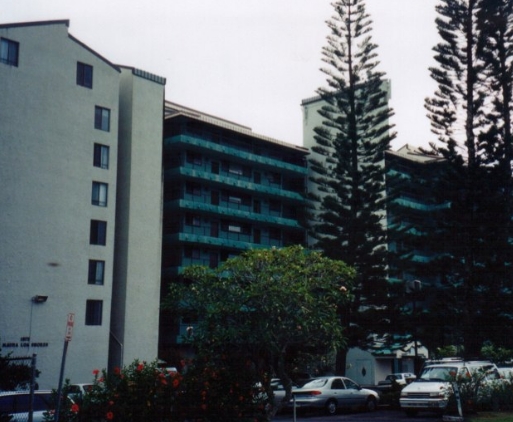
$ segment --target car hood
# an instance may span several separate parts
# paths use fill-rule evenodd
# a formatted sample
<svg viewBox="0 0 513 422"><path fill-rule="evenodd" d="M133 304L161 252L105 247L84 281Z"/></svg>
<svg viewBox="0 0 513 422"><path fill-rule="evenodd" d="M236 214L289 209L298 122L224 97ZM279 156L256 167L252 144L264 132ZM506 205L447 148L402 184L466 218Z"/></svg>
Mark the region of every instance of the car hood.
<svg viewBox="0 0 513 422"><path fill-rule="evenodd" d="M428 392L439 391L439 390L449 388L450 383L442 381L415 381L405 386L402 390L403 393Z"/></svg>

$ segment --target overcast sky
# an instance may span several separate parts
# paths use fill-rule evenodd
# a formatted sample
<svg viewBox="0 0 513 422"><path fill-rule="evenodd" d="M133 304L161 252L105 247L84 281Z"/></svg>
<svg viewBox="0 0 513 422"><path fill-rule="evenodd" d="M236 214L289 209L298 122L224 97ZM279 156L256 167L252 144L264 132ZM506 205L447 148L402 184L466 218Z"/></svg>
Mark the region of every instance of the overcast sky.
<svg viewBox="0 0 513 422"><path fill-rule="evenodd" d="M70 33L113 63L140 68L166 78L166 99L251 127L254 132L298 145L302 145L302 123L301 100L316 95L316 89L325 85L325 77L321 70L321 52L328 31L325 22L332 14L331 0L145 0L91 0L84 2L73 0L4 0L0 13L0 23L64 19L70 19ZM397 148L405 144L426 145L433 138L423 105L425 97L433 93L435 86L429 76L428 67L433 65L433 47L438 40L434 24L436 0L366 0L367 10L373 21L372 39L378 46L380 68L392 82L392 106L395 112L393 122L399 135L392 145Z"/></svg>

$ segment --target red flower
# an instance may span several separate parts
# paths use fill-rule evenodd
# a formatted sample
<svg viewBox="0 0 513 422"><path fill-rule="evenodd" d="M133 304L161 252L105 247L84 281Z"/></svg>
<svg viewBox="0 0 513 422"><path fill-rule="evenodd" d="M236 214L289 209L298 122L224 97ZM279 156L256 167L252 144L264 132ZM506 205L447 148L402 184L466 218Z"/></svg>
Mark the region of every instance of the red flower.
<svg viewBox="0 0 513 422"><path fill-rule="evenodd" d="M119 367L115 367L113 371L115 375L119 375L121 372L120 368Z"/></svg>
<svg viewBox="0 0 513 422"><path fill-rule="evenodd" d="M100 371L97 369L95 369L92 371L93 375L97 376L98 375Z"/></svg>
<svg viewBox="0 0 513 422"><path fill-rule="evenodd" d="M173 381L173 387L176 388L179 386L180 382L176 377Z"/></svg>
<svg viewBox="0 0 513 422"><path fill-rule="evenodd" d="M79 407L78 404L74 403L75 404L72 404L71 408L71 412L76 413L80 412L79 411Z"/></svg>
<svg viewBox="0 0 513 422"><path fill-rule="evenodd" d="M144 365L145 364L141 363L137 366L136 370L140 372L141 371L144 369Z"/></svg>
<svg viewBox="0 0 513 422"><path fill-rule="evenodd" d="M106 413L106 418L107 420L111 420L115 417L114 416L113 412L110 412L110 411Z"/></svg>

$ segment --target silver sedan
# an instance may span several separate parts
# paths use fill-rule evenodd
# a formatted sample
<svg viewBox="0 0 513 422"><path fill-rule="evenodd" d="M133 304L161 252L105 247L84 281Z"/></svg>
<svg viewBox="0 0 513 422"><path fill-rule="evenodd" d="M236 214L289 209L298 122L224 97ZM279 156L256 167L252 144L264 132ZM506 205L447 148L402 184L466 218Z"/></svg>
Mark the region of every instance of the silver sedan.
<svg viewBox="0 0 513 422"><path fill-rule="evenodd" d="M293 390L293 398L290 404L291 408L295 405L298 408L324 409L328 415L336 414L337 410L341 408L347 408L351 409L360 408L370 411L376 410L379 400L379 395L375 391L363 388L355 382L348 378L336 376L318 378L306 384L301 388Z"/></svg>

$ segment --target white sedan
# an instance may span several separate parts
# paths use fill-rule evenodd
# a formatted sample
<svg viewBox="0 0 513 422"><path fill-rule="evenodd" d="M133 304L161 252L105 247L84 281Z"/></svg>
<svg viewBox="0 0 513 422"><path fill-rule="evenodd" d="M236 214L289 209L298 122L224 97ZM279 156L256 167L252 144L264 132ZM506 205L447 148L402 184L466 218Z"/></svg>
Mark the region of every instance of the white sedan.
<svg viewBox="0 0 513 422"><path fill-rule="evenodd" d="M293 398L289 406L298 408L323 409L330 415L334 415L340 408L351 408L349 409L361 408L370 411L376 410L379 402L379 395L375 391L363 388L355 382L348 378L337 376L332 376L328 377L320 377L306 384L301 388L292 391Z"/></svg>

